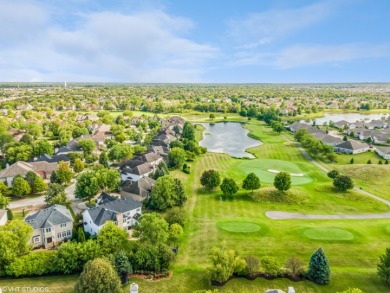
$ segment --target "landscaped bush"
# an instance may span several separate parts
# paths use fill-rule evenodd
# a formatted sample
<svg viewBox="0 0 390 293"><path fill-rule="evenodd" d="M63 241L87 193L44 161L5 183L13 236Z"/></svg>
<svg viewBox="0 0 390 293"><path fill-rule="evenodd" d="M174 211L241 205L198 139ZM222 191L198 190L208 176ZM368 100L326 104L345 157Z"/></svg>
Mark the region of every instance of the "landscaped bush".
<svg viewBox="0 0 390 293"><path fill-rule="evenodd" d="M266 256L261 259L261 265L263 272L267 275L271 277L275 277L280 275L282 266L280 264L276 259L276 258L270 256Z"/></svg>

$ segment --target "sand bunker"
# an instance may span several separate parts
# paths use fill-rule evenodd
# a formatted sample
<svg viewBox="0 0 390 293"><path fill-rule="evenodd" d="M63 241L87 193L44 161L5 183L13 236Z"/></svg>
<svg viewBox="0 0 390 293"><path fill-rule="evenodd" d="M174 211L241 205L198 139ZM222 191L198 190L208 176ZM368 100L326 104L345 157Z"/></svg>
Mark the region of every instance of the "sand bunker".
<svg viewBox="0 0 390 293"><path fill-rule="evenodd" d="M300 173L298 174L290 173L290 176L297 177L301 177L305 175ZM281 171L270 169L269 169L267 171L272 173L276 173L275 174L282 172Z"/></svg>

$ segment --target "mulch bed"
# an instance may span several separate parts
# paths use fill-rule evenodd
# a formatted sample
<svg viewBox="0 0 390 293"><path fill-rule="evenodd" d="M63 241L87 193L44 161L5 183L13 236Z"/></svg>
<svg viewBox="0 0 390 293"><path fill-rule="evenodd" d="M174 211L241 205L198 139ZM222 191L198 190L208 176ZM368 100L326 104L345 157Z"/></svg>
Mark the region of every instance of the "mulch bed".
<svg viewBox="0 0 390 293"><path fill-rule="evenodd" d="M167 276L163 276L162 274L157 274L157 275L155 278L153 275L149 274L133 274L129 275L129 278L137 278L145 280L150 281L156 282L165 279L170 279L172 277L172 273L170 272L169 271ZM149 277L148 279L148 276L152 276L151 278Z"/></svg>
<svg viewBox="0 0 390 293"><path fill-rule="evenodd" d="M261 273L257 273L251 276L246 276L232 275L228 280L224 282L220 282L213 280L211 280L211 285L216 286L222 286L232 279L237 278L244 278L251 281L255 280L257 278L263 278L269 280L271 280L279 278L286 278L294 282L299 282L304 280L304 278L302 276L294 277L288 274L286 274L279 276L271 276L267 274Z"/></svg>

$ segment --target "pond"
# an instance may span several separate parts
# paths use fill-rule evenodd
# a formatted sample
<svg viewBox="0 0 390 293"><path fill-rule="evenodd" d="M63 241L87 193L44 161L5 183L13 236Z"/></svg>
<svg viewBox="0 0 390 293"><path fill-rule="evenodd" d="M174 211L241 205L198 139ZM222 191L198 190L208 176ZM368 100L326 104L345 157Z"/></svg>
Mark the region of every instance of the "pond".
<svg viewBox="0 0 390 293"><path fill-rule="evenodd" d="M335 113L333 114L324 114L324 116L323 117L315 118L308 120L303 120L300 122L304 122L312 124L312 121L315 120L317 125L321 125L325 122L329 123L329 121L337 122L343 120L344 120L351 123L351 122L355 122L360 120L364 120L368 122L372 120L379 120L383 117L386 117L386 120L389 116L389 114L372 114L350 113Z"/></svg>
<svg viewBox="0 0 390 293"><path fill-rule="evenodd" d="M200 145L207 148L209 152L225 153L233 157L241 158L244 157L255 158L252 154L245 152L246 149L262 145L261 141L253 139L247 136L249 132L248 130L243 128L243 124L239 123L231 122L223 122L221 123L198 123L205 127L203 134L203 140L199 142Z"/></svg>

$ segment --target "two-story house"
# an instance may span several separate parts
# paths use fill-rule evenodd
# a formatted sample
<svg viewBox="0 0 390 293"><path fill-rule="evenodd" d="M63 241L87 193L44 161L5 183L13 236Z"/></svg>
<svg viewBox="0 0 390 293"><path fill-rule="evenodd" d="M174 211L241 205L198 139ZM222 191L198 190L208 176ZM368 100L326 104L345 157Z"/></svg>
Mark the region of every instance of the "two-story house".
<svg viewBox="0 0 390 293"><path fill-rule="evenodd" d="M118 226L126 230L130 230L134 225L137 221L141 214L142 203L130 197L125 199L119 199L114 201L110 201L97 207L87 209L82 213L83 221L84 231L92 235L97 235L107 221L112 221Z"/></svg>
<svg viewBox="0 0 390 293"><path fill-rule="evenodd" d="M42 210L41 210L34 214L30 215L25 218L25 222L31 225L34 229L33 235L30 241L34 247L39 247L44 246L45 248L49 248L56 245L61 242L72 238L73 220L72 216L69 211L65 206L61 205L54 205L50 207Z"/></svg>

